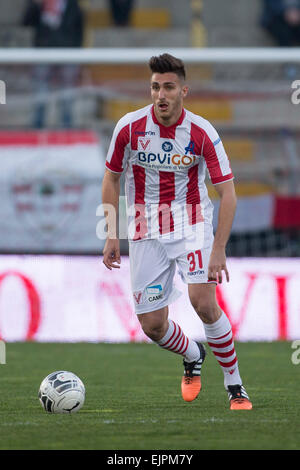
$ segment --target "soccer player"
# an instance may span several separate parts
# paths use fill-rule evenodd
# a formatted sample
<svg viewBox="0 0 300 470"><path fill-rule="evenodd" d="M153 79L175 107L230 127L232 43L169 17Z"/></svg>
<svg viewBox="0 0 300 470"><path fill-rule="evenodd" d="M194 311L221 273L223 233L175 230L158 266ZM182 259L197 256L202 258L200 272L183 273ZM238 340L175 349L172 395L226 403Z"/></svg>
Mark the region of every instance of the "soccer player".
<svg viewBox="0 0 300 470"><path fill-rule="evenodd" d="M236 207L236 197L230 164L219 136L213 126L205 119L185 109L183 103L188 92L183 61L168 54L150 58L152 104L123 116L116 125L108 151L102 189L102 199L113 211L106 210L108 233L103 252L103 262L108 269L119 268L121 263L119 239L115 235L120 189L120 176L125 171L125 185L128 219L129 252L131 272L131 281L135 310L144 333L162 348L183 356L184 373L181 382L182 397L186 402L194 401L201 389L201 369L206 353L203 345L186 336L178 324L168 318L168 305L176 299L177 293L172 284L176 267L187 285L190 302L203 323L208 344L213 352L224 374L224 384L232 410L251 409L252 405L244 387L239 371L230 322L216 301L216 285L225 277L229 282L229 275L226 264L225 248L229 237ZM213 236L212 219L213 208L204 182L206 168L220 198L217 230Z"/></svg>

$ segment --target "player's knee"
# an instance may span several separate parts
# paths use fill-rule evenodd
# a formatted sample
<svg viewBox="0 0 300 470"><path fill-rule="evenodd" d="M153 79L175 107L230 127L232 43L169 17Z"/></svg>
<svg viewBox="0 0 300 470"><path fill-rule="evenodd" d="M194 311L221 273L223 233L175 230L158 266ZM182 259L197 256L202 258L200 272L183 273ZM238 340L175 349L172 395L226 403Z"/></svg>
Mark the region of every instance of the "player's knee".
<svg viewBox="0 0 300 470"><path fill-rule="evenodd" d="M193 307L196 312L203 322L208 323L216 322L220 315L219 311L219 307L214 299L196 296L190 296L190 300Z"/></svg>
<svg viewBox="0 0 300 470"><path fill-rule="evenodd" d="M206 299L201 296L197 295L190 295L190 301L194 309L198 314L203 313L209 310L210 308L210 302Z"/></svg>
<svg viewBox="0 0 300 470"><path fill-rule="evenodd" d="M161 339L164 335L164 330L162 326L163 325L145 325L147 326L142 326L143 330L146 335L147 336L154 341L157 341Z"/></svg>
<svg viewBox="0 0 300 470"><path fill-rule="evenodd" d="M165 326L164 322L160 321L149 321L139 317L140 323L144 333L147 336L154 341L158 341L159 340L164 336L165 332Z"/></svg>

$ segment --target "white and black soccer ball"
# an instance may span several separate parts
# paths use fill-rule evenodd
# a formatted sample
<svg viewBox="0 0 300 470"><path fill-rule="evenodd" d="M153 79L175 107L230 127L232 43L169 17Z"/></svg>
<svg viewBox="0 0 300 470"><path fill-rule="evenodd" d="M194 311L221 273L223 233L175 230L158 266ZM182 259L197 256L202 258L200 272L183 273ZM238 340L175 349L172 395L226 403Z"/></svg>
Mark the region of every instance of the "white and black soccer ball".
<svg viewBox="0 0 300 470"><path fill-rule="evenodd" d="M65 371L57 371L48 375L42 382L39 389L38 397L41 404L45 411L51 413L74 413L80 410L84 404L85 396L85 387L81 379L71 372Z"/></svg>

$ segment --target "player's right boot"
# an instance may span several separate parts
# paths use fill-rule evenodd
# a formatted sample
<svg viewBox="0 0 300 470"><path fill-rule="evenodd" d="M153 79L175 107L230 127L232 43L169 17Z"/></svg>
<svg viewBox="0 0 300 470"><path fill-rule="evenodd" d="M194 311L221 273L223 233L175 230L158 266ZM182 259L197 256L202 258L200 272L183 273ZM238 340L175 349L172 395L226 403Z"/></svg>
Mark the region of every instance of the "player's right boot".
<svg viewBox="0 0 300 470"><path fill-rule="evenodd" d="M196 399L201 389L201 368L205 358L206 354L205 348L201 343L197 343L199 348L200 356L198 360L191 362L183 361L184 369L184 374L182 378L181 385L181 391L183 400L190 402Z"/></svg>

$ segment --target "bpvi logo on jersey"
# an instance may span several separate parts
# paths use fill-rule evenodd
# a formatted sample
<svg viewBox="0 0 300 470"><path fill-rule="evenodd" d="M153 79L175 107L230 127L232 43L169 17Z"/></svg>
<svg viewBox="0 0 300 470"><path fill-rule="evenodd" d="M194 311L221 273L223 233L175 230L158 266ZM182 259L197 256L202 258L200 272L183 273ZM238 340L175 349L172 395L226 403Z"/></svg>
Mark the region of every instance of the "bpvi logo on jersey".
<svg viewBox="0 0 300 470"><path fill-rule="evenodd" d="M161 284L156 285L149 286L146 288L147 298L148 296L148 301L151 302L159 300L163 297L163 289Z"/></svg>
<svg viewBox="0 0 300 470"><path fill-rule="evenodd" d="M180 169L184 169L194 165L196 160L196 155L185 155L165 153L161 154L160 152L156 154L152 152L138 152L138 161L141 166L148 168L167 168L173 171Z"/></svg>

